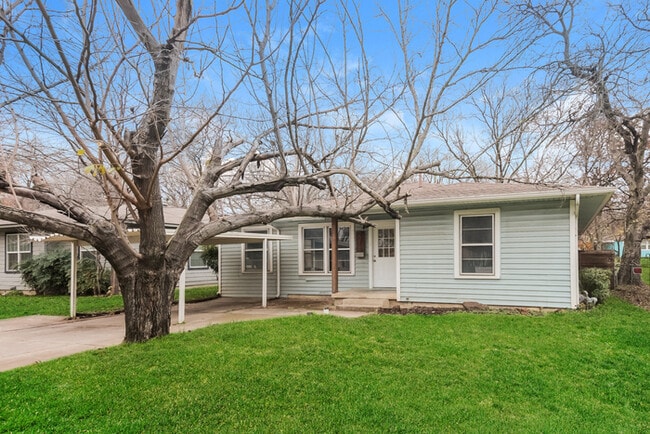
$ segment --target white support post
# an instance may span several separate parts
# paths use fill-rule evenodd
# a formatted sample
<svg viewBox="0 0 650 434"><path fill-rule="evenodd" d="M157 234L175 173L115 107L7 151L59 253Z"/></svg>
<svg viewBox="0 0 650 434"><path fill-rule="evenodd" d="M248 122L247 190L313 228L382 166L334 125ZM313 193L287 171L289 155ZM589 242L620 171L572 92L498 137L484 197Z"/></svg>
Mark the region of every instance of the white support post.
<svg viewBox="0 0 650 434"><path fill-rule="evenodd" d="M268 278L267 274L268 268L268 239L264 237L263 242L263 247L262 270L262 307L267 308L267 290Z"/></svg>
<svg viewBox="0 0 650 434"><path fill-rule="evenodd" d="M179 293L178 316L178 323L181 324L185 322L185 304L186 298L185 300L186 284L186 268L184 268L180 276L179 281Z"/></svg>
<svg viewBox="0 0 650 434"><path fill-rule="evenodd" d="M75 319L77 311L77 280L78 268L77 264L78 246L79 245L77 240L71 241L71 257L70 280L70 318Z"/></svg>
<svg viewBox="0 0 650 434"><path fill-rule="evenodd" d="M218 269L217 273L218 285L218 294L221 295L222 293L222 271L221 273L222 267L222 246L220 243L218 246Z"/></svg>

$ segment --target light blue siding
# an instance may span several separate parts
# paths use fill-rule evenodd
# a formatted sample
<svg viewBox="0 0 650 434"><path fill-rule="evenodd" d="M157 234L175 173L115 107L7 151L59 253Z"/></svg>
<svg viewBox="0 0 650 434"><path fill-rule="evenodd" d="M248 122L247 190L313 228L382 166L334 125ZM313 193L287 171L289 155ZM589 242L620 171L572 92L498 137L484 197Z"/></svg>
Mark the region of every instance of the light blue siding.
<svg viewBox="0 0 650 434"><path fill-rule="evenodd" d="M570 254L569 209L567 202L520 206L504 206L500 207L501 275L499 279L454 278L454 247L453 210L404 218L401 224L401 301L444 303L461 303L465 301L473 301L493 305L561 307L570 308Z"/></svg>
<svg viewBox="0 0 650 434"><path fill-rule="evenodd" d="M262 271L250 271L242 272L242 244L226 244L221 246L221 278L220 287L222 296L235 297L262 297ZM276 242L269 242L269 247L273 254L269 257L273 263L273 271L267 273L267 295L269 299L275 297L277 284Z"/></svg>
<svg viewBox="0 0 650 434"><path fill-rule="evenodd" d="M218 279L216 274L210 269L195 268L191 269L188 268L186 271L186 287L207 286L218 285Z"/></svg>
<svg viewBox="0 0 650 434"><path fill-rule="evenodd" d="M491 305L518 306L536 306L566 308L571 307L571 278L570 259L571 255L569 201L534 201L519 205L509 204L500 206L500 278L455 278L454 271L454 209L433 207L412 209L400 221L400 301L440 303L458 303L473 301ZM321 219L287 219L273 223L282 235L290 235L292 239L281 242L281 296L298 295L331 295L331 275L300 275L299 270L299 224L327 222ZM223 245L222 250L222 294L230 296L261 296L261 273L241 273L241 245ZM369 287L369 241L371 231L366 230L366 256L356 258L353 275L341 273L339 277L339 291ZM275 262L273 272L268 275L269 297L275 296L277 268Z"/></svg>
<svg viewBox="0 0 650 434"><path fill-rule="evenodd" d="M281 292L282 296L291 295L331 295L331 275L299 275L299 239L298 226L302 223L324 223L326 220L316 219L306 219L301 221L293 220L278 222L274 225L279 228L283 235L290 235L293 239L281 242L281 261L282 265L281 274ZM339 290L343 291L355 288L368 288L368 253L365 258L355 257L354 274L339 273ZM350 233L352 239L355 233Z"/></svg>

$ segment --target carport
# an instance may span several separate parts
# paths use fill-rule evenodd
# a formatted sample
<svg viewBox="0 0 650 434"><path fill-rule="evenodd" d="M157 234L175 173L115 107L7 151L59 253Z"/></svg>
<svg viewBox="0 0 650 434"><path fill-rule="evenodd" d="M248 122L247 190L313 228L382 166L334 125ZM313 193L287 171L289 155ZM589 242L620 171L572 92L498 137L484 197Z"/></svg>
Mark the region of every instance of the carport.
<svg viewBox="0 0 650 434"><path fill-rule="evenodd" d="M268 291L268 263L269 241L276 241L276 271L277 287L280 288L280 240L290 240L292 236L275 233L254 233L230 231L215 236L204 241L202 245L242 244L261 241L263 246L262 257L262 307L267 307ZM88 243L66 236L57 234L49 235L34 235L30 237L33 241L48 242L69 242L71 246L70 297L70 318L76 318L77 296L77 262L80 247L89 245ZM178 323L183 323L185 319L186 267L181 274L178 284L179 288ZM139 230L127 230L127 236L132 244L138 243L140 236ZM221 249L219 249L219 268L218 279L221 286ZM172 229L168 229L166 235L169 240L176 232Z"/></svg>

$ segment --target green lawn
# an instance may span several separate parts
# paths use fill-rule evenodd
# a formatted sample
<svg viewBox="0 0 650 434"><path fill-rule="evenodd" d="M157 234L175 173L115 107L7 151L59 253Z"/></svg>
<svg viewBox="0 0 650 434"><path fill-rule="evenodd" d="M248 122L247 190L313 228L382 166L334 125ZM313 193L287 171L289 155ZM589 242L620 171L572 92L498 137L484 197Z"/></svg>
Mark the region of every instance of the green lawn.
<svg viewBox="0 0 650 434"><path fill-rule="evenodd" d="M650 432L650 314L614 298L605 305L589 312L569 312L539 316L457 313L440 316L402 316L374 315L353 320L323 315L316 315L220 325L134 345L121 345L0 374L0 432L458 432Z"/></svg>
<svg viewBox="0 0 650 434"><path fill-rule="evenodd" d="M0 296L0 319L31 315L48 315L69 316L69 296L29 296L11 295L9 296ZM86 296L77 298L77 311L81 314L90 314L115 311L123 309L123 301L121 296L106 296L98 297ZM215 297L218 291L218 286L208 286L210 287L187 288L186 293L186 301L192 301ZM178 300L178 289L174 298Z"/></svg>

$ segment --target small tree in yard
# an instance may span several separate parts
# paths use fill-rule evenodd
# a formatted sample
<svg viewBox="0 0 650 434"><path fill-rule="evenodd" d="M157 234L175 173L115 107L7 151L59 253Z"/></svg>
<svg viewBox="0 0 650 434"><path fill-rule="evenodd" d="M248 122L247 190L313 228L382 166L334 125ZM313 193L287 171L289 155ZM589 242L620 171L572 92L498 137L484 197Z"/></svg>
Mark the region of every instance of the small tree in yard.
<svg viewBox="0 0 650 434"><path fill-rule="evenodd" d="M57 147L30 182L16 185L0 177L0 192L33 199L60 213L53 217L0 205L0 218L83 240L95 247L115 269L125 303L126 341L138 342L169 333L174 287L191 253L207 239L230 230L297 215L334 217L365 222L360 216L377 203L392 217L400 217L391 206L400 184L417 173L430 173L437 166L432 160L417 164L433 121L450 113L517 56L517 47L503 45L513 32L506 26L486 27L498 14L498 2L483 2L478 6L443 1L420 11L412 5L376 11L369 16L381 16L387 32L373 33L373 38L386 38L382 49L397 55L387 72L369 56L361 6L347 2L297 1L278 2L246 1L218 2L195 11L191 0L176 0L170 4L152 1L143 14L132 0L47 3L41 0L10 3L0 11L0 73L2 77L0 116L6 117L9 109L50 147ZM78 199L78 193L59 184L64 174L90 177L102 194L103 213ZM166 240L163 191L187 193L186 212L173 237ZM165 177L180 173L170 167L181 168L188 187L176 190L165 184ZM129 242L123 221L134 221L141 235L137 249ZM430 21L416 39L410 25L417 21ZM463 36L455 31L461 16Z"/></svg>

